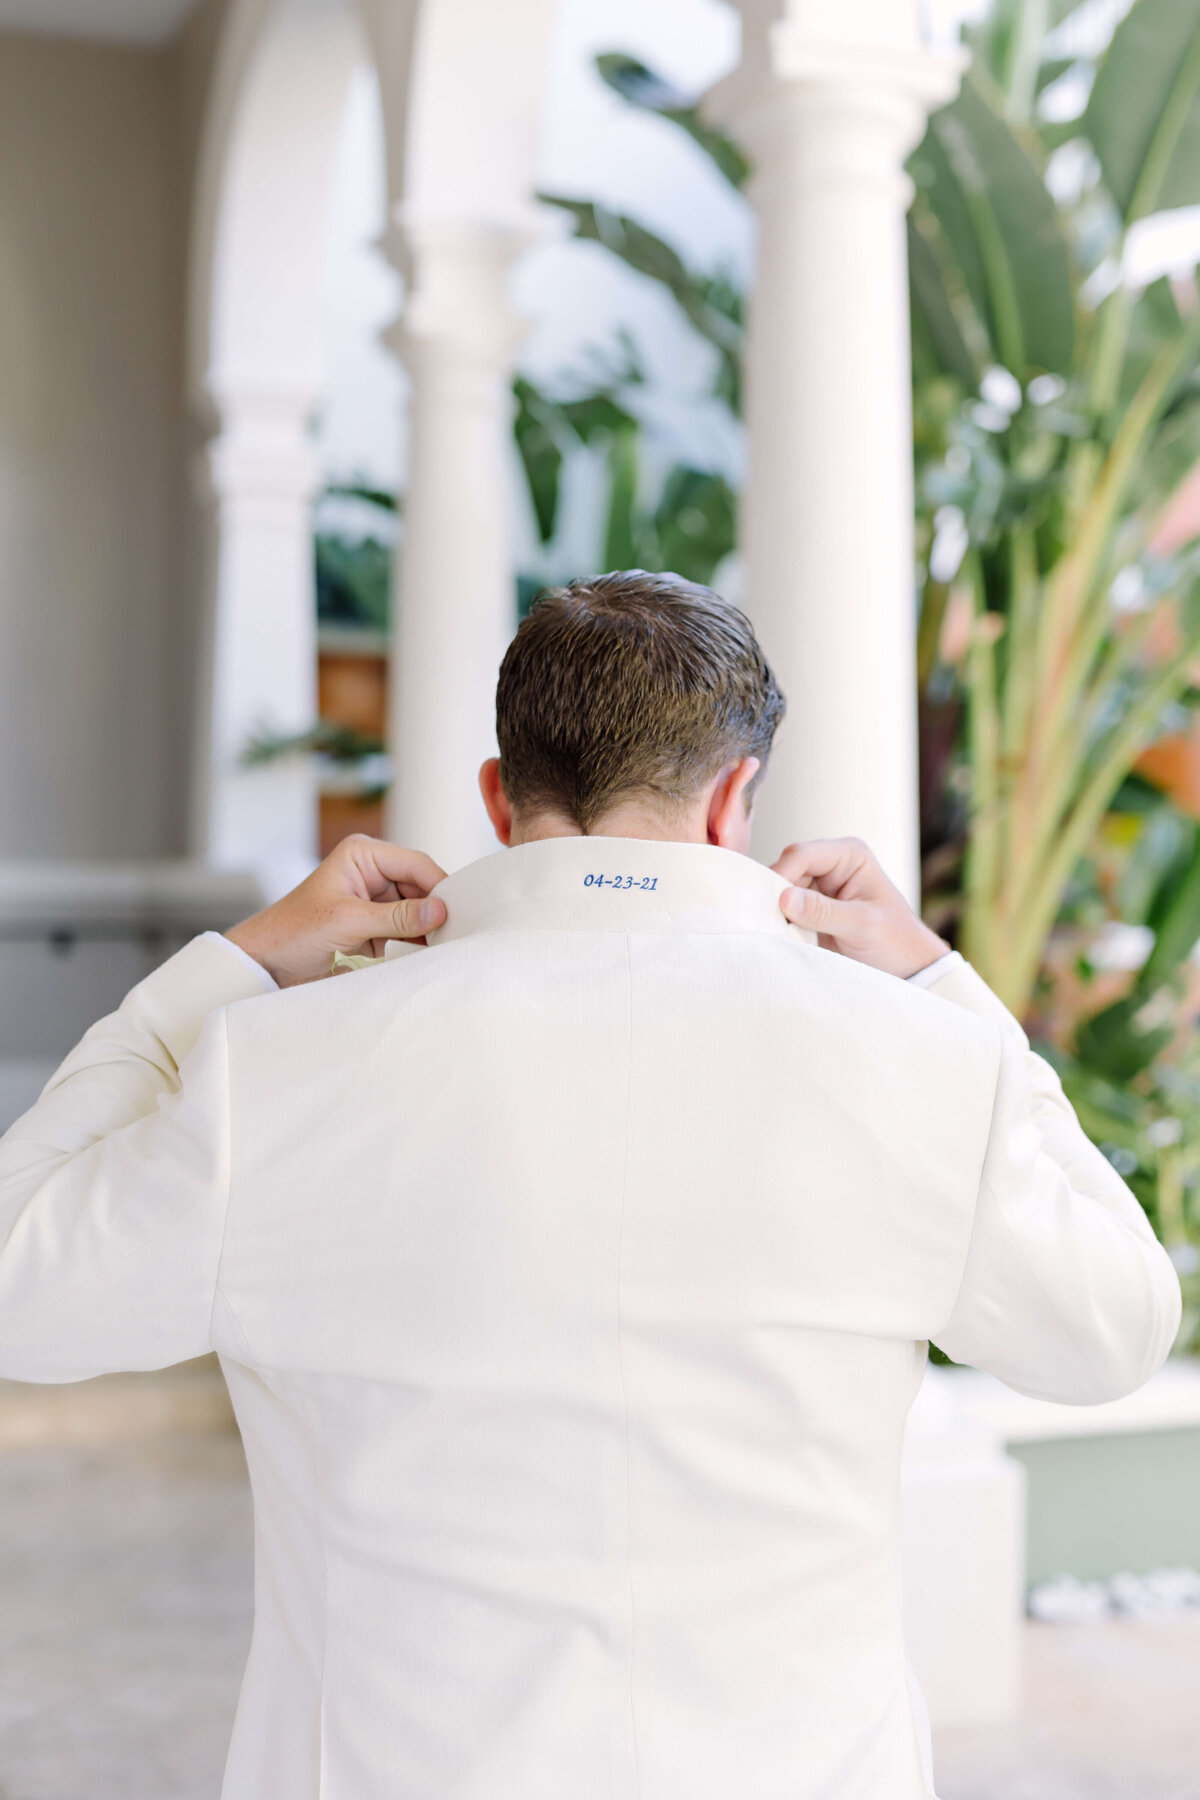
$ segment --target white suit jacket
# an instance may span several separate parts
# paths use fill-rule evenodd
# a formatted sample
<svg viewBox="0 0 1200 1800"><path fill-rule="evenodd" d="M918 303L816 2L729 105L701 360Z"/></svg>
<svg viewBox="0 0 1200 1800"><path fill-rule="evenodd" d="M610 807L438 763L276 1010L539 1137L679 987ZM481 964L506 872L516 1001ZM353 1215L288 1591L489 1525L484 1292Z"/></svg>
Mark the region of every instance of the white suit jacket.
<svg viewBox="0 0 1200 1800"><path fill-rule="evenodd" d="M432 946L362 972L257 998L265 978L222 939L197 939L135 989L118 1012L94 1027L0 1146L0 1374L63 1381L219 1352L245 1439L257 1514L256 1622L224 1788L226 1800L909 1800L931 1793L905 1671L897 1572L898 1461L906 1413L923 1375L928 1340L1030 1394L1086 1405L1134 1390L1164 1360L1179 1324L1180 1287L1135 1198L1080 1129L1054 1075L980 978L957 958L929 992L803 942L778 911L779 879L747 858L705 846L575 837L504 851L446 880L447 923Z"/></svg>

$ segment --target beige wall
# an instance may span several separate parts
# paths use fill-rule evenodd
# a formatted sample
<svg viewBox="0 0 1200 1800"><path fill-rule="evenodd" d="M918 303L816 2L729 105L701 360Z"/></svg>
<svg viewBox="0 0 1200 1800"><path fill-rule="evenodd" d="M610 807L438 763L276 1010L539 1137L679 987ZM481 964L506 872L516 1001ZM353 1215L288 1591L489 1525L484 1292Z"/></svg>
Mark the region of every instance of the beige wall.
<svg viewBox="0 0 1200 1800"><path fill-rule="evenodd" d="M178 513L184 226L176 113L178 54L0 34L0 856L123 856L177 849L183 838L181 704L186 693L186 635L182 625L174 526Z"/></svg>

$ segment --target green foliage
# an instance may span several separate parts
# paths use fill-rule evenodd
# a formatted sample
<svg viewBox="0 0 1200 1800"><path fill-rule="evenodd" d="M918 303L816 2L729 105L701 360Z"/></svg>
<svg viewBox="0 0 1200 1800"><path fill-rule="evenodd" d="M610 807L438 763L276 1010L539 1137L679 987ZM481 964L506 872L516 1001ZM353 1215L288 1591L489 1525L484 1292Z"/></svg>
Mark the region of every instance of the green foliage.
<svg viewBox="0 0 1200 1800"><path fill-rule="evenodd" d="M561 478L565 457L573 446L600 447L608 459L611 495L607 536L620 531L619 521L613 518L617 490L625 479L629 442L638 435L639 422L619 398L622 388L640 381L640 374L633 366L615 374L597 389L569 398L553 398L519 375L512 386L515 400L514 432L542 544L550 543L557 528ZM630 565L606 562L608 568Z"/></svg>
<svg viewBox="0 0 1200 1800"><path fill-rule="evenodd" d="M916 192L908 228L922 597L917 659L921 683L923 834L932 893L947 882L940 920L1018 1013L1027 1006L1050 931L1075 892L1099 823L1187 683L1200 643L1200 563L1194 546L1167 557L1152 547L1154 511L1200 455L1200 306L1158 281L1139 294L1118 281L1128 225L1156 208L1200 202L1200 0L1136 0L1093 71L1051 51L1046 39L1078 0L994 0L985 17L965 31L974 64L956 100L934 116L910 164ZM1068 1049L1046 1045L1086 1126L1133 1185L1185 1277L1188 1343L1200 1333L1200 1038L1188 1017L1183 965L1200 932L1200 843L1195 825L1158 802L1148 805L1122 881L1122 915L1151 926L1155 950L1129 993L1083 1020ZM718 357L718 392L736 408L743 304L727 278L690 270L672 247L637 223L585 200L557 197L577 231L665 290ZM748 172L691 101L631 57L601 58L601 75L629 103L683 128L736 187ZM1083 176L1076 196L1056 203L1046 180L1052 154L1074 138L1101 177ZM1071 70L1090 97L1078 119L1043 117L1039 97ZM931 573L929 555L947 520L958 518L967 548L956 577ZM724 495L709 493L691 522L725 542ZM558 467L544 473L539 520L552 526ZM691 513L682 474L671 497L677 525ZM656 522L662 553L675 529Z"/></svg>
<svg viewBox="0 0 1200 1800"><path fill-rule="evenodd" d="M619 387L608 386L580 395L556 397L521 376L514 385L517 404L514 431L542 544L552 541L558 521L561 476L565 458L573 447L585 446L603 452L607 485L601 565L607 569L639 567L657 571L671 570L691 580L706 583L736 542L736 495L723 475L679 464L670 469L653 504L644 501L642 428Z"/></svg>
<svg viewBox="0 0 1200 1800"><path fill-rule="evenodd" d="M1200 937L1200 826L1160 798L1141 811L1129 849L1120 899L1123 920L1148 925L1155 934L1153 950L1125 994L1080 1021L1069 1048L1039 1045L1058 1070L1066 1093L1086 1129L1133 1188L1179 1268L1186 1301L1180 1347L1200 1348L1200 1035L1196 1030L1194 982L1188 980L1186 964Z"/></svg>
<svg viewBox="0 0 1200 1800"><path fill-rule="evenodd" d="M1071 66L1047 48L1048 31L1073 8L1064 0L999 0L967 34L974 63L955 101L934 115L910 165L916 192L909 224L920 538L925 556L919 660L939 768L922 772L930 809L964 836L961 859L943 836L926 842L938 867L962 878L956 909L963 946L1016 1011L1028 1003L1046 939L1106 807L1168 708L1187 688L1189 663L1200 647L1200 581L1191 556L1157 556L1151 545L1152 509L1200 449L1200 304L1184 310L1165 281L1139 295L1111 281L1097 304L1101 258L1120 266L1125 225L1151 206L1200 196L1200 158L1189 153L1200 71L1200 0L1136 0L1100 61L1083 118L1060 126L1039 119L1038 97ZM664 288L720 358L722 390L736 396L743 302L721 279L692 271L672 247L637 223L586 200L557 197L583 236ZM706 139L697 105L632 58L609 55L600 73L631 104L682 126L732 180L725 149ZM946 513L961 515L968 546L952 596L970 615L952 664L940 660L952 584L930 572L928 557ZM1045 183L1051 152L1069 135L1091 150L1104 177L1060 209ZM636 546L628 506L637 441L629 429L611 434L610 545ZM967 807L943 804L955 772L953 688L965 696ZM545 528L557 477L546 469L534 505ZM1111 596L1118 577L1135 603L1118 610Z"/></svg>
<svg viewBox="0 0 1200 1800"><path fill-rule="evenodd" d="M355 482L331 483L325 488L323 499L349 499L364 503L393 518L403 510L402 499L391 490L381 489L364 481Z"/></svg>
<svg viewBox="0 0 1200 1800"><path fill-rule="evenodd" d="M1100 161L1107 188L1126 224L1160 210L1200 203L1200 35L1195 0L1139 0L1115 32L1110 49L1099 67L1082 126Z"/></svg>
<svg viewBox="0 0 1200 1800"><path fill-rule="evenodd" d="M391 547L375 538L355 539L336 533L320 533L315 538L317 612L318 622L386 631L390 614L389 598L392 555Z"/></svg>
<svg viewBox="0 0 1200 1800"><path fill-rule="evenodd" d="M684 578L707 584L719 564L736 546L737 499L727 480L720 474L678 465L669 472L654 514L655 567L680 573Z"/></svg>
<svg viewBox="0 0 1200 1800"><path fill-rule="evenodd" d="M970 788L960 920L962 946L1018 1013L1028 1003L1044 945L1079 862L1123 778L1186 683L1200 641L1196 566L1190 556L1158 556L1152 546L1153 511L1200 444L1200 306L1183 313L1165 281L1138 295L1096 266L1102 258L1119 272L1127 223L1185 188L1179 156L1191 127L1192 57L1200 59L1200 0L1137 0L1100 62L1086 112L1069 129L1094 156L1103 177L1063 211L1052 202L1044 177L1058 131L1038 122L1036 98L1062 66L1046 52L1046 29L1056 13L1039 0L1001 0L970 36L976 63L957 100L934 116L913 160L913 298L921 539L931 546L943 507L962 514L969 546L955 585L971 616L955 672L966 694ZM925 668L932 675L949 598L946 581L927 572L923 591ZM929 385L940 395L935 409L920 399ZM1117 580L1133 604L1113 605Z"/></svg>
<svg viewBox="0 0 1200 1800"><path fill-rule="evenodd" d="M694 141L731 185L740 189L745 183L751 171L750 159L736 142L704 119L694 99L680 93L661 77L631 56L620 53L607 53L596 56L595 65L603 80L631 105L653 113L679 126Z"/></svg>
<svg viewBox="0 0 1200 1800"><path fill-rule="evenodd" d="M615 213L593 201L543 193L538 196L545 203L559 208L573 218L575 238L600 244L631 269L665 288L694 329L716 349L719 360L714 392L736 411L740 405L740 354L743 331L743 297L725 271L706 274L690 271L680 256L666 241L629 217Z"/></svg>
<svg viewBox="0 0 1200 1800"><path fill-rule="evenodd" d="M681 463L669 469L655 497L648 497L644 430L631 396L643 378L627 343L624 364L587 389L551 393L522 377L516 382L514 431L540 541L549 545L557 532L563 463L575 448L586 447L604 454L607 486L604 533L599 560L604 568L638 567L675 572L705 584L736 543L736 494L723 474ZM712 394L735 418L739 412L744 297L727 270L693 271L670 244L636 220L584 198L545 194L539 197L569 214L576 238L599 245L669 295L689 324L717 355ZM596 57L598 74L628 103L685 131L727 182L739 189L748 176L750 164L738 145L704 119L697 105L632 56L614 52Z"/></svg>
<svg viewBox="0 0 1200 1800"><path fill-rule="evenodd" d="M338 763L350 764L385 753L385 745L377 738L336 722L319 720L314 726L301 733L290 734L258 733L248 741L242 752L241 761L244 767L262 766L288 757L318 754Z"/></svg>
<svg viewBox="0 0 1200 1800"><path fill-rule="evenodd" d="M975 382L989 364L999 364L1021 377L1040 371L1064 372L1070 369L1074 342L1074 304L1066 244L1039 168L976 79L968 74L956 99L932 117L925 139L909 165L920 197L913 213L917 236L926 244L912 289L925 329L939 341L958 303L961 345L950 346L945 370L962 378L969 366Z"/></svg>

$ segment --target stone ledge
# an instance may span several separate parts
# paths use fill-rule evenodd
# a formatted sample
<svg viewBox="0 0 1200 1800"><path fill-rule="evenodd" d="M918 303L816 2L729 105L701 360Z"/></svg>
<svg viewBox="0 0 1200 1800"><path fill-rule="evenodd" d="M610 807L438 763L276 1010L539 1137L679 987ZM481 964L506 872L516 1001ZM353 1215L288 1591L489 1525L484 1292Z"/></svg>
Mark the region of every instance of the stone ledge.
<svg viewBox="0 0 1200 1800"><path fill-rule="evenodd" d="M1119 1400L1092 1405L1065 1405L1021 1395L987 1374L967 1368L929 1368L925 1386L934 1388L942 1404L949 1403L963 1418L988 1431L1003 1443L1027 1443L1042 1440L1200 1427L1200 1357L1183 1355L1171 1358L1142 1388Z"/></svg>

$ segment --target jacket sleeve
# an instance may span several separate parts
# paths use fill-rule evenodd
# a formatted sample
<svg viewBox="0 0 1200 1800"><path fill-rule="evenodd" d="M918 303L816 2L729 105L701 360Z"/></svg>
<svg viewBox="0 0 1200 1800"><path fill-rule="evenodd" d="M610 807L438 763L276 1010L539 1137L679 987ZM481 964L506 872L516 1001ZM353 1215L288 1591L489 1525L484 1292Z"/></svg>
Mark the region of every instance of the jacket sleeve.
<svg viewBox="0 0 1200 1800"><path fill-rule="evenodd" d="M1059 1402L1088 1405L1118 1398L1140 1387L1167 1358L1182 1318L1179 1279L1136 1197L1083 1131L1051 1065L1032 1051L1022 1027L967 962L959 961L928 989L931 993L996 1020L1001 1030L1002 1050L992 1119L962 1281L950 1316L931 1338L951 1359L985 1370L1024 1394Z"/></svg>
<svg viewBox="0 0 1200 1800"><path fill-rule="evenodd" d="M214 935L207 934L187 946L131 991L118 1011L96 1023L55 1073L35 1105L0 1139L0 1376L27 1381L71 1381L119 1370L158 1368L208 1351L228 1188L229 1140L226 1005L274 985Z"/></svg>

